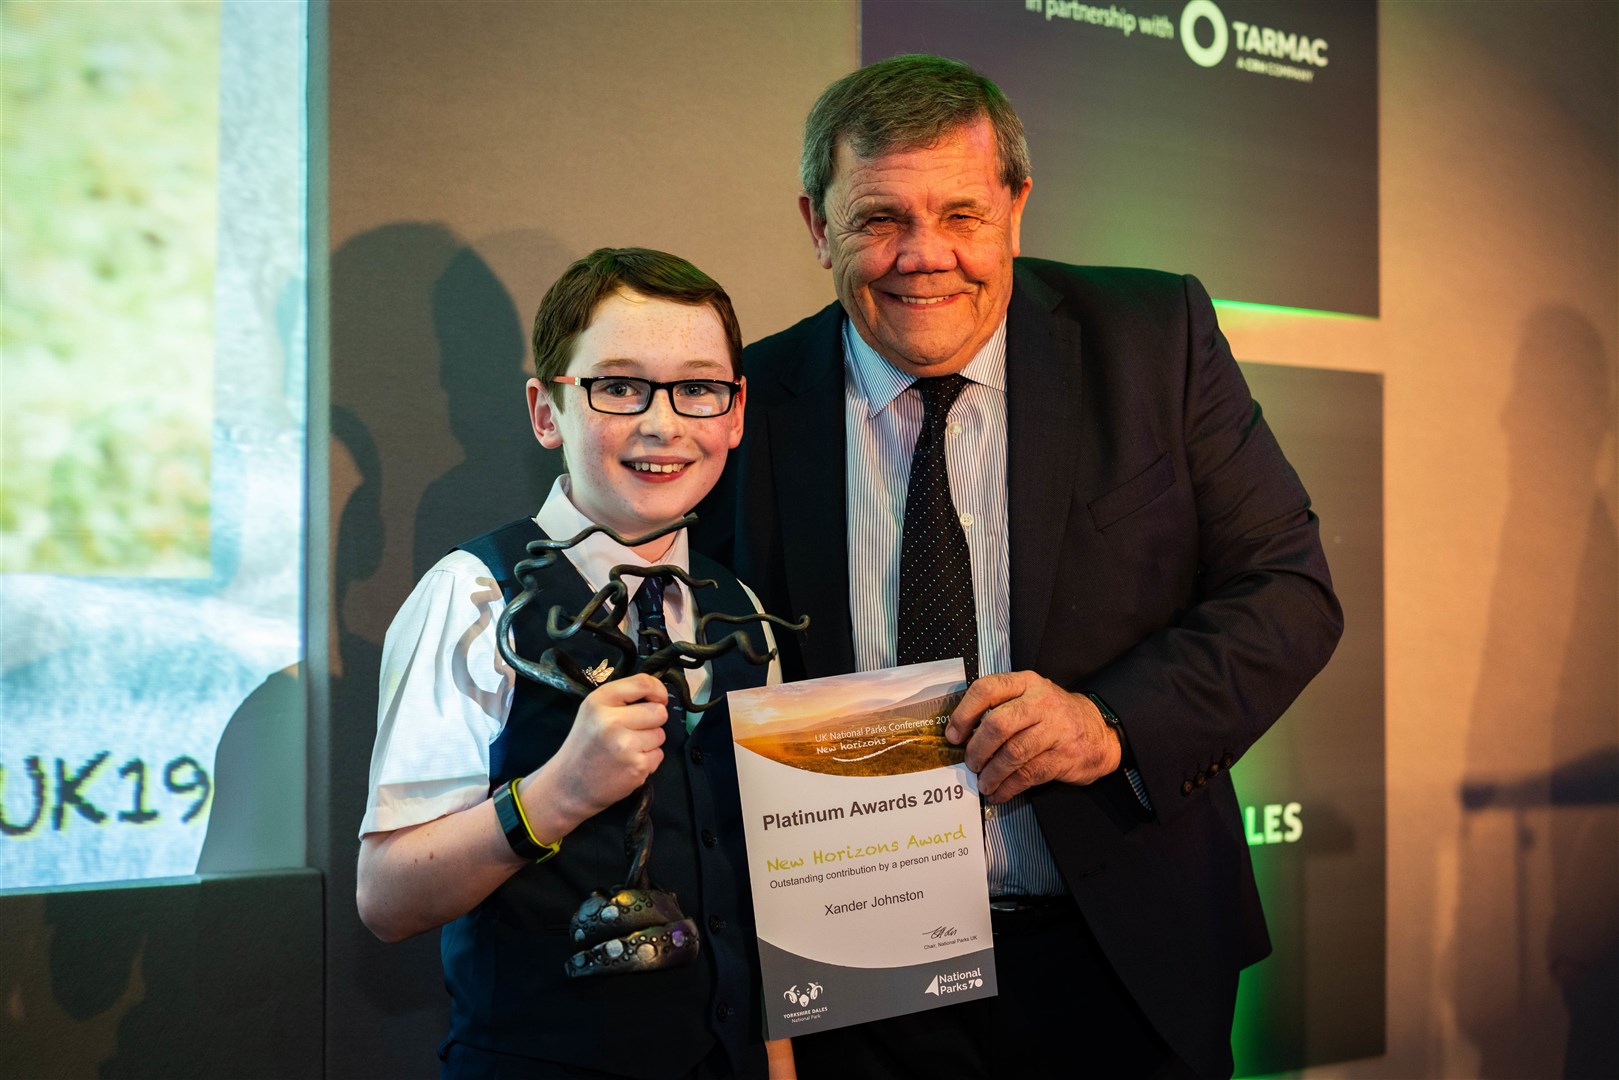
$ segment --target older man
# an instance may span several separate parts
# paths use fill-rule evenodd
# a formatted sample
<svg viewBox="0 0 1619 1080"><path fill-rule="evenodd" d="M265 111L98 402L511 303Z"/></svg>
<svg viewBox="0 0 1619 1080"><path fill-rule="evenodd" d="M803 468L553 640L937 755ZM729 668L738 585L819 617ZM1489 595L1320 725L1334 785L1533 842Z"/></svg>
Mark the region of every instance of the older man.
<svg viewBox="0 0 1619 1080"><path fill-rule="evenodd" d="M1227 1075L1238 972L1270 950L1229 771L1330 657L1342 625L1307 496L1251 399L1203 289L1192 277L1019 259L1021 220L1033 187L1021 124L999 88L961 63L916 55L872 64L831 85L806 121L800 205L819 262L832 272L839 303L748 349L749 432L711 516L736 529L727 553L770 610L812 615L809 635L783 644L788 677L820 676L956 655L979 673L947 729L981 779L1000 996L794 1040L802 1076L1047 1076L1060 1060L1063 1075Z"/></svg>

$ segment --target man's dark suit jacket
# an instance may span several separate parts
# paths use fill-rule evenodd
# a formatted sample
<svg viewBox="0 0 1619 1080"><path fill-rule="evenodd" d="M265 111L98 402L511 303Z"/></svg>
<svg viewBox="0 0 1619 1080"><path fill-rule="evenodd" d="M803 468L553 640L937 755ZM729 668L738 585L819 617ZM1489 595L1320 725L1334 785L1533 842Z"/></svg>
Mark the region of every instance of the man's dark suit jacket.
<svg viewBox="0 0 1619 1080"><path fill-rule="evenodd" d="M1037 819L1069 890L1114 968L1161 1035L1200 1075L1230 1075L1229 1039L1239 970L1271 949L1228 769L1260 737L1328 660L1343 625L1307 495L1253 402L1198 281L1152 271L1077 267L1026 258L1017 262L1007 328L1008 489L1012 668L1033 670L1067 689L1094 692L1118 714L1153 807L1146 813L1119 773L1085 787L1053 782L1032 790ZM813 619L804 637L780 636L786 679L853 671L846 523L844 376L840 306L836 305L746 349L747 433L714 497L699 511L709 519L698 540L756 589L768 611ZM1050 991L1002 985L1002 994Z"/></svg>

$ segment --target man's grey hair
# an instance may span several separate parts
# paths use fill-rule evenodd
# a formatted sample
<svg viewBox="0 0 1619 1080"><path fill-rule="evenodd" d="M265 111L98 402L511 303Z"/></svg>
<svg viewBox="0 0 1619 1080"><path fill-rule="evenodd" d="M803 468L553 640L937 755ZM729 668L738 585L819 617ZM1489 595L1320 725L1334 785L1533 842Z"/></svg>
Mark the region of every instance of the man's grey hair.
<svg viewBox="0 0 1619 1080"><path fill-rule="evenodd" d="M867 65L834 82L820 96L806 119L799 177L818 217L825 218L825 196L833 178L837 145L845 139L856 156L867 159L889 152L912 150L934 145L960 127L987 116L995 133L1002 181L1015 192L1030 175L1030 163L1023 125L1005 95L992 81L961 61L925 54L906 54Z"/></svg>

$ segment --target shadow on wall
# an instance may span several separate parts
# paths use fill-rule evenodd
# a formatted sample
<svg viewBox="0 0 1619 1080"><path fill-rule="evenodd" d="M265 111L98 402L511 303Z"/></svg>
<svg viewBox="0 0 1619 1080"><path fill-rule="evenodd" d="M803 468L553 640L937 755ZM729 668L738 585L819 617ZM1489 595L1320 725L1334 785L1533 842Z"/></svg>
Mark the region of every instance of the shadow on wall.
<svg viewBox="0 0 1619 1080"><path fill-rule="evenodd" d="M438 1069L434 1049L449 1027L436 932L385 947L360 923L354 903L358 827L363 816L376 723L378 667L385 629L417 578L453 545L538 508L558 465L535 444L524 407L525 341L512 299L484 257L448 229L430 224L394 224L366 232L344 243L333 255L331 269L332 504L334 517L333 670L329 701L330 805L324 809L327 916L327 1074L335 1076L434 1076ZM555 246L535 235L534 259L556 261Z"/></svg>
<svg viewBox="0 0 1619 1080"><path fill-rule="evenodd" d="M417 512L412 566L418 578L457 544L521 516L535 513L544 500L561 457L541 451L534 438L525 406L525 385L530 369L525 363L525 339L514 303L481 256L469 248L456 255L432 291L432 317L440 354L440 384L445 393L450 428L465 458L426 487Z"/></svg>
<svg viewBox="0 0 1619 1080"><path fill-rule="evenodd" d="M333 255L331 274L331 399L348 410L369 430L390 473L380 510L388 531L375 576L356 584L350 599L352 626L376 643L415 580L450 547L513 518L536 511L560 465L559 456L546 454L533 439L524 402L526 336L511 297L481 250L489 247L511 278L533 266L556 274L566 262L557 244L543 233L501 234L471 245L441 225L401 223L370 230L344 243ZM514 250L526 246L530 254L522 260Z"/></svg>
<svg viewBox="0 0 1619 1080"><path fill-rule="evenodd" d="M331 507L336 530L332 542L333 591L331 605L333 655L329 685L331 785L327 817L329 865L322 867L326 875L326 970L327 1062L329 1075L363 1075L371 1065L398 1076L429 1076L432 1046L448 1023L448 1010L439 979L436 935L425 934L395 946L384 946L360 924L355 905L357 830L364 811L371 745L374 739L380 644L350 630L344 614L351 584L373 577L380 565L386 529L382 517L382 461L368 429L352 411L335 405L331 412Z"/></svg>
<svg viewBox="0 0 1619 1080"><path fill-rule="evenodd" d="M1459 896L1453 951L1458 1026L1479 1052L1478 1076L1554 1075L1561 1060L1566 1077L1619 1076L1619 1027L1613 1023L1612 1003L1619 998L1619 693L1613 665L1619 650L1619 539L1605 491L1613 482L1613 362L1594 327L1575 311L1550 306L1529 318L1518 352L1515 387L1504 421L1511 486L1469 739L1460 843Z"/></svg>

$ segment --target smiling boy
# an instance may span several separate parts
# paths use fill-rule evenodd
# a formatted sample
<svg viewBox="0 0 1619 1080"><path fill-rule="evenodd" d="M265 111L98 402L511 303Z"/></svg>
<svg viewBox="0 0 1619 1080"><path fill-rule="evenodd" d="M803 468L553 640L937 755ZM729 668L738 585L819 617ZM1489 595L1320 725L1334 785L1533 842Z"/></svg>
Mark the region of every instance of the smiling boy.
<svg viewBox="0 0 1619 1080"><path fill-rule="evenodd" d="M683 259L646 249L601 249L573 264L546 293L534 323L535 378L526 385L533 432L544 447L563 450L566 467L539 513L471 541L442 559L419 583L388 630L382 662L379 723L360 853L357 897L361 918L382 940L395 941L439 926L453 1023L440 1052L445 1077L764 1077L756 951L728 718L723 703L697 714L672 708L666 686L647 674L604 682L581 701L515 675L497 651L494 629L506 604L521 591L512 569L533 539L570 539L595 523L632 538L678 521L711 490L744 430L740 332L729 299L719 286ZM676 894L703 938L695 963L623 976L567 979L569 918L589 892L626 878L625 825L643 781L654 785L651 882ZM758 609L752 594L724 569L688 550L684 529L631 549L596 533L538 574L541 595L512 629L518 654L537 659L549 646L565 647L586 671L617 655L596 642L553 643L542 629L550 607L579 612L615 565L674 564L718 583L696 595L676 580L662 590L668 635L692 641L698 609L748 615ZM687 674L694 701L779 677L732 653ZM771 1045L781 1075L791 1074L786 1043ZM624 581L633 594L644 579L626 572ZM624 629L633 636L641 629L633 610ZM759 627L755 647L772 644Z"/></svg>

